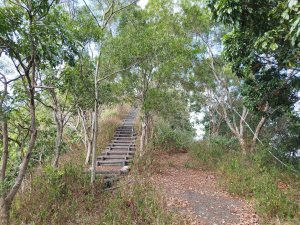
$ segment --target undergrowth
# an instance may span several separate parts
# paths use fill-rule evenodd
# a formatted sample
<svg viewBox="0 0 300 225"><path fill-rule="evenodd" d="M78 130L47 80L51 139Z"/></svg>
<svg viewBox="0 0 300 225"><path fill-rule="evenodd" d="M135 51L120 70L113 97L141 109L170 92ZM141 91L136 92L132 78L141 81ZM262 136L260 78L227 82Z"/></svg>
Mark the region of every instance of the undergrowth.
<svg viewBox="0 0 300 225"><path fill-rule="evenodd" d="M30 224L34 225L45 224L102 224L116 225L137 224L151 224L155 225L172 224L176 224L173 215L166 211L162 198L149 181L146 167L151 163L149 155L145 155L141 160L132 167L131 177L135 177L131 182L121 181L115 185L117 188L110 191L104 191L105 186L99 176L93 189L90 183L90 177L89 173L84 172L84 153L82 144L78 143L73 145L73 150L68 152L62 156L59 168L54 169L49 164L38 170L33 173L33 178L24 192L18 194L12 206L11 217L12 224ZM129 110L128 106L119 106L119 108L111 108L104 111L100 123L100 133L98 146L98 150L103 149L113 136L115 128L120 124L122 120Z"/></svg>
<svg viewBox="0 0 300 225"><path fill-rule="evenodd" d="M156 225L173 224L177 224L174 218L175 218L171 213L167 212L163 205L164 205L162 196L160 196L153 186L148 180L145 176L134 176L132 184L128 184L118 190L111 195L111 200L106 207L102 217L101 224L105 224L110 225L112 224L125 225L137 224L142 225L149 225L151 224Z"/></svg>
<svg viewBox="0 0 300 225"><path fill-rule="evenodd" d="M238 148L234 140L229 140L222 138L218 138L210 141L202 141L195 144L191 147L190 152L193 157L198 159L202 165L210 169L216 170L222 173L222 178L221 183L230 193L238 195L254 201L255 208L263 220L264 224L271 223L275 220L287 222L289 224L300 224L300 213L299 196L300 188L299 175L292 173L286 169L280 167L264 149L253 155L249 156L244 156L239 151L234 150Z"/></svg>
<svg viewBox="0 0 300 225"><path fill-rule="evenodd" d="M185 151L190 147L193 142L194 134L194 130L192 129L185 129L181 127L174 127L170 124L167 122L160 120L159 119L156 123L154 128L153 147L157 149L169 152L176 152Z"/></svg>
<svg viewBox="0 0 300 225"><path fill-rule="evenodd" d="M69 163L68 163L60 168L56 169L50 166L46 166L41 173L41 174L33 179L30 190L28 190L26 194L18 195L12 210L12 221L16 224L26 223L27 224L65 224L68 222L73 222L78 221L82 215L89 211L93 210L93 206L95 205L96 199L101 193L93 192L90 183L90 179L88 174L83 172L83 167ZM96 186L102 187L101 180L97 180ZM96 190L102 190L100 188Z"/></svg>

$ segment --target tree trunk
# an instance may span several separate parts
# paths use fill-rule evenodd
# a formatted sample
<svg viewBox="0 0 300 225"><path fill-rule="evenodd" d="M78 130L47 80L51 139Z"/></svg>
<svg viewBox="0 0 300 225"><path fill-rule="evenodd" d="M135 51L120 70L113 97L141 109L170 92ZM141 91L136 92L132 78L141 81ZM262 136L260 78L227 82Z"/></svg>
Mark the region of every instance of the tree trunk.
<svg viewBox="0 0 300 225"><path fill-rule="evenodd" d="M259 134L263 127L267 119L264 115L259 122L255 130L251 145L251 149L250 150L252 154L254 152L256 147L257 141Z"/></svg>
<svg viewBox="0 0 300 225"><path fill-rule="evenodd" d="M84 112L84 111L80 109L79 112L82 124L82 130L84 138L83 140L86 152L86 157L85 162L86 166L90 161L92 151L93 135L94 129L93 112ZM90 116L87 116L88 115Z"/></svg>
<svg viewBox="0 0 300 225"><path fill-rule="evenodd" d="M58 166L59 158L61 154L62 141L63 131L63 126L62 121L57 120L57 129L56 136L55 153L55 158L53 162L53 167L57 168L56 167Z"/></svg>
<svg viewBox="0 0 300 225"><path fill-rule="evenodd" d="M0 216L0 225L8 225L9 223L9 218L10 204L7 202L2 198L0 201L1 201Z"/></svg>
<svg viewBox="0 0 300 225"><path fill-rule="evenodd" d="M87 165L90 161L91 154L92 150L92 143L93 143L92 139L88 139L87 142L88 142L87 145L87 150L85 164Z"/></svg>
<svg viewBox="0 0 300 225"><path fill-rule="evenodd" d="M243 137L240 137L238 138L240 146L242 150L242 152L245 156L247 153L247 148L246 143Z"/></svg>
<svg viewBox="0 0 300 225"><path fill-rule="evenodd" d="M142 129L140 140L140 156L142 156L144 151L146 136L146 124L143 118L141 122L142 123L141 126L141 131Z"/></svg>
<svg viewBox="0 0 300 225"><path fill-rule="evenodd" d="M6 172L6 169L8 157L8 131L7 122L5 118L4 118L2 122L2 126L3 140L3 150L1 159L2 163L1 168L1 180L4 181Z"/></svg>
<svg viewBox="0 0 300 225"><path fill-rule="evenodd" d="M7 119L4 112L3 107L7 94L7 82L6 78L4 74L0 73L1 77L2 77L4 82L2 82L4 85L4 87L2 92L2 96L0 96L0 117L2 132L2 143L3 147L1 161L2 162L1 167L1 178L2 182L3 182L5 178L7 162L8 158L8 147L9 149L8 140L8 130Z"/></svg>
<svg viewBox="0 0 300 225"><path fill-rule="evenodd" d="M94 130L92 146L92 164L91 179L91 183L93 183L95 182L96 172L96 156L97 144L98 128L98 111L99 110L95 109L94 118Z"/></svg>
<svg viewBox="0 0 300 225"><path fill-rule="evenodd" d="M93 184L95 183L96 175L96 155L97 145L98 127L98 105L98 78L99 62L97 62L96 67L96 71L94 77L95 92L94 109L94 119L93 125L94 123L93 136L92 155L92 162L91 179L91 183Z"/></svg>

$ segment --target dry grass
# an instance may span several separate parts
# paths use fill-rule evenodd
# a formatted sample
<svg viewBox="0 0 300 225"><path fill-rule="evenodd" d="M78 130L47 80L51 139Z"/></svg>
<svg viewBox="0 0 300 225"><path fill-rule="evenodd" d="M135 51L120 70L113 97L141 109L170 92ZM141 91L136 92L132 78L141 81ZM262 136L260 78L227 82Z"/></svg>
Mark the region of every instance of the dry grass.
<svg viewBox="0 0 300 225"><path fill-rule="evenodd" d="M26 179L23 192L17 196L13 204L11 218L13 224L19 224L23 223L36 224L86 224L85 220L89 220L90 216L94 211L98 214L102 212L106 202L106 193L102 193L102 182L99 178L96 185L98 187L97 191L92 191L89 174L83 172L84 168L85 153L83 144L79 141L70 145L70 150L60 157L59 169L54 169L49 165L45 165L34 169L30 174L30 178ZM119 105L114 107L106 108L102 113L99 125L100 130L98 140L98 151L101 152L110 141L114 135L115 129L119 126L123 119L128 113L131 108L127 105ZM97 222L99 218L94 220Z"/></svg>
<svg viewBox="0 0 300 225"><path fill-rule="evenodd" d="M127 105L118 105L117 107L105 109L102 113L102 116L100 120L99 127L99 131L97 149L97 153L100 154L110 142L115 134L115 130L120 126L124 117L129 113L130 109L131 108Z"/></svg>
<svg viewBox="0 0 300 225"><path fill-rule="evenodd" d="M173 215L167 212L164 206L163 200L150 183L146 172L140 172L148 170L141 168L146 165L144 162L150 159L148 154L144 155L138 167L134 166L132 172L134 179L132 183L127 180L120 181L117 185L121 187L110 192L102 190L103 185L101 179L97 179L96 189L91 188L89 174L83 172L85 167L83 167L85 155L84 146L80 143L76 143L71 146L71 150L62 156L58 170L54 169L50 166L45 166L34 172L34 176L27 191L22 194L18 195L12 207L11 220L12 224L89 224L116 224L120 225L131 224L175 224ZM100 122L100 129L98 141L98 148L99 152L104 149L112 138L115 130L119 125L124 117L128 114L130 108L125 105L121 106L109 108L104 110Z"/></svg>

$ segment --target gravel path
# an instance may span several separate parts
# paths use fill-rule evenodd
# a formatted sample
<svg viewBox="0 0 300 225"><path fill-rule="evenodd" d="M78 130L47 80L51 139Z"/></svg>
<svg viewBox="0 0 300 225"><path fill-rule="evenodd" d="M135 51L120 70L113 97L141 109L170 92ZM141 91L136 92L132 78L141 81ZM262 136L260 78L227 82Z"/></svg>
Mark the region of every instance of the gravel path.
<svg viewBox="0 0 300 225"><path fill-rule="evenodd" d="M189 168L192 160L187 153L178 153L173 155L165 154L160 154L155 156L153 165L155 165L154 171L151 180L159 190L161 190L165 197L168 209L177 212L183 217L185 224L216 225L222 224L235 225L259 225L259 219L249 204L243 199L231 196L216 185L216 176L213 172L204 171L198 168L197 169Z"/></svg>

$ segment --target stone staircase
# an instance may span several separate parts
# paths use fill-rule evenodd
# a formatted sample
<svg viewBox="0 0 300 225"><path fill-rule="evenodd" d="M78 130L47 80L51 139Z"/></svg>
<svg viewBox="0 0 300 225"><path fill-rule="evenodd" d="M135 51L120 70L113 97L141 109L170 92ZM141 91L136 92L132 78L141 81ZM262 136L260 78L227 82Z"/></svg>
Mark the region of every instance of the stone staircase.
<svg viewBox="0 0 300 225"><path fill-rule="evenodd" d="M139 109L133 108L126 118L123 121L121 125L117 129L114 137L110 144L109 144L101 155L97 157L97 162L96 173L104 175L105 177L109 177L116 176L129 173L130 165L132 163L136 148L135 143L136 139L136 135L133 128L137 113Z"/></svg>

